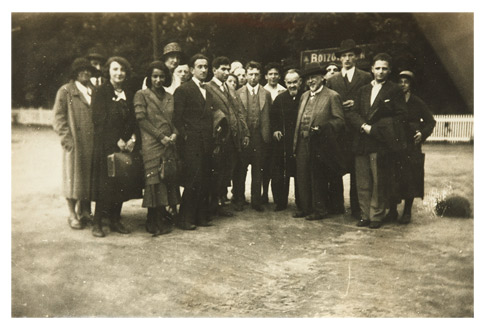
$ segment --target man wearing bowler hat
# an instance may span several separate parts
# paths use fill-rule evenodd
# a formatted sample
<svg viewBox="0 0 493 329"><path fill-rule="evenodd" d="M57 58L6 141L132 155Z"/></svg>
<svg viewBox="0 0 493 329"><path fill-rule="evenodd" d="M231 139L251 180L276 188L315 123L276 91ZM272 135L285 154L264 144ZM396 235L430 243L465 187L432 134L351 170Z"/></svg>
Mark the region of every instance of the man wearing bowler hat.
<svg viewBox="0 0 493 329"><path fill-rule="evenodd" d="M101 85L102 85L103 80L102 79L102 67L105 61L105 57L102 55L103 51L98 47L94 47L90 49L89 49L88 53L87 58L92 66L95 68L95 72L91 78L90 79L91 82L93 86L97 87Z"/></svg>
<svg viewBox="0 0 493 329"><path fill-rule="evenodd" d="M345 113L354 106L354 100L358 89L364 85L369 84L372 79L371 74L355 67L357 59L362 52L352 39L348 39L341 42L341 46L335 55L341 60L342 67L341 71L330 77L327 81L327 87L334 90L339 93L343 102L343 106ZM359 205L356 184L356 177L354 169L354 155L351 151L352 133L347 127L345 137L345 152L348 170L350 174L350 201L351 213L354 218L359 219L361 215ZM329 198L331 205L331 212L342 214L345 212L344 205L344 198L342 177L339 177L330 182L329 193Z"/></svg>
<svg viewBox="0 0 493 329"><path fill-rule="evenodd" d="M328 217L328 187L329 177L342 174L345 169L340 146L341 138L345 126L345 122L341 98L335 91L329 89L323 85L323 77L327 71L317 62L307 64L302 75L309 88L301 97L295 129L293 148L296 159L296 179L298 183L300 200L299 204L300 208L293 217L304 217L308 220L319 220Z"/></svg>

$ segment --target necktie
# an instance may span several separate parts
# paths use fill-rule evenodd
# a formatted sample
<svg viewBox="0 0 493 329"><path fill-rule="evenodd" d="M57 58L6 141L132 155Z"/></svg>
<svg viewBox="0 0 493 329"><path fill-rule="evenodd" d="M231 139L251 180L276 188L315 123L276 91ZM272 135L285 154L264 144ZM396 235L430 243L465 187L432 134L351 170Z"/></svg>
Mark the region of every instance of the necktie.
<svg viewBox="0 0 493 329"><path fill-rule="evenodd" d="M349 85L350 83L349 78L348 80L348 75L346 74L345 73L344 78L346 85Z"/></svg>

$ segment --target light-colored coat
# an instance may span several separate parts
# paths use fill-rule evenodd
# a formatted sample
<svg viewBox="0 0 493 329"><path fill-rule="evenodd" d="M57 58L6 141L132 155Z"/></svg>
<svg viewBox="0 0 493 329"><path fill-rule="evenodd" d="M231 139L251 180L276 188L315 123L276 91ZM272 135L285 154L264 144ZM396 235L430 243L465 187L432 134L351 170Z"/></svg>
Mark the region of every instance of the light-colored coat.
<svg viewBox="0 0 493 329"><path fill-rule="evenodd" d="M86 200L90 199L90 183L94 133L92 119L92 111L89 104L83 95L77 88L74 82L73 81L63 86L58 90L53 110L54 112L54 129L60 137L63 149L63 173L62 192L64 197L72 199L82 200ZM69 150L71 144L73 146L72 150Z"/></svg>

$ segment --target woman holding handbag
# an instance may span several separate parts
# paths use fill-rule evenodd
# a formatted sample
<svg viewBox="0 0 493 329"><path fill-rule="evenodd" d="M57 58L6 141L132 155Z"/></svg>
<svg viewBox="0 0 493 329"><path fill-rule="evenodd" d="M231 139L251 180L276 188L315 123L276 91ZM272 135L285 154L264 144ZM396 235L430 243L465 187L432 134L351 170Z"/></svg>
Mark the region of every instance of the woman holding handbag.
<svg viewBox="0 0 493 329"><path fill-rule="evenodd" d="M177 130L172 124L172 118L174 107L173 96L165 91L164 87L168 87L171 83L172 78L169 70L162 61L154 61L149 65L146 75L146 83L148 88L137 92L134 98L134 104L135 112L142 136L142 152L145 174L145 188L142 206L148 208L146 228L149 233L156 235L169 233L172 229L172 213L175 212L176 206L179 202L179 187L177 180L178 161L175 143L177 135Z"/></svg>
<svg viewBox="0 0 493 329"><path fill-rule="evenodd" d="M94 130L94 145L93 162L91 178L91 192L92 200L96 202L92 234L96 237L104 237L105 233L102 229L102 218L107 216L110 220L110 230L124 234L130 233L122 224L120 220L120 215L123 202L132 199L142 198L142 180L140 175L132 175L111 177L108 171L108 156L121 152L129 152L135 156L139 156L136 144L136 140L138 129L131 101L131 96L125 88L125 82L129 77L131 70L130 65L126 59L116 56L108 59L103 69L103 74L108 79L94 94L92 103ZM138 177L136 180L130 177Z"/></svg>

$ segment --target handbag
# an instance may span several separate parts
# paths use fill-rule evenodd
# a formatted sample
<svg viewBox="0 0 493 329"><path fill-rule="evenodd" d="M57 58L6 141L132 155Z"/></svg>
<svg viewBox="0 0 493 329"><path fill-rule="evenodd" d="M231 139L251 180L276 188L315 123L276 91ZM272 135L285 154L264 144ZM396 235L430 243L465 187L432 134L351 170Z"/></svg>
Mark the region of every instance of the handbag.
<svg viewBox="0 0 493 329"><path fill-rule="evenodd" d="M181 163L177 155L176 148L174 145L170 145L167 149L166 155L161 157L161 162L159 172L159 176L162 181L169 183L177 183L179 179L181 171Z"/></svg>
<svg viewBox="0 0 493 329"><path fill-rule="evenodd" d="M141 156L136 152L116 152L107 156L108 177L124 179L133 180L142 180L144 176L144 171L143 162Z"/></svg>

